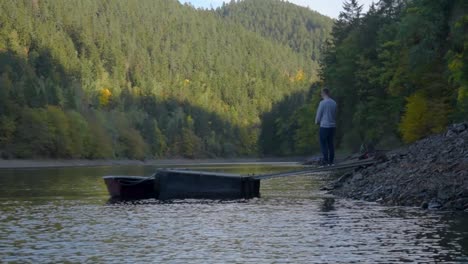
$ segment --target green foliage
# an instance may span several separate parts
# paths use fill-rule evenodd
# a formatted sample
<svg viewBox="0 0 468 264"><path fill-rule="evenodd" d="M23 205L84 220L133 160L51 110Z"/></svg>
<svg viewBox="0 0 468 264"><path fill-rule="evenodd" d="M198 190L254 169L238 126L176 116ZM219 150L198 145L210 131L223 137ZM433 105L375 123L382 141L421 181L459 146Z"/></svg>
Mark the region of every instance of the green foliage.
<svg viewBox="0 0 468 264"><path fill-rule="evenodd" d="M311 100L299 109L293 117L293 118L297 119L297 127L294 138L296 153L302 155L314 153L319 150L318 140L318 134L317 125L313 123L311 117L314 118L316 114L316 107L318 104L318 96L314 96Z"/></svg>
<svg viewBox="0 0 468 264"><path fill-rule="evenodd" d="M138 131L134 129L131 128L121 131L118 140L121 148L120 153L122 157L126 157L132 159L142 160L145 158L146 150L146 144Z"/></svg>
<svg viewBox="0 0 468 264"><path fill-rule="evenodd" d="M220 16L229 21L241 25L251 31L259 33L263 36L274 41L289 47L304 57L301 59L310 59L315 62L318 62L321 56L321 49L332 27L332 20L314 11L303 8L293 4L277 0L245 0L223 5L221 8L216 10Z"/></svg>
<svg viewBox="0 0 468 264"><path fill-rule="evenodd" d="M13 143L13 139L14 133L16 130L16 124L13 119L5 116L0 116L0 150L3 150L12 143Z"/></svg>
<svg viewBox="0 0 468 264"><path fill-rule="evenodd" d="M186 158L192 158L197 157L200 151L201 140L195 135L193 131L188 128L183 128L182 135L180 140L180 144L181 154Z"/></svg>
<svg viewBox="0 0 468 264"><path fill-rule="evenodd" d="M451 119L451 114L456 107L455 100L451 100L463 89L455 86L453 80L457 79L456 75L467 76L458 70L460 53L455 54L451 45L457 45L455 40L467 35L456 31L456 26L451 28L447 26L461 14L465 14L467 10L466 1L441 1L417 0L409 2L387 0L372 6L367 14L360 16L354 16L354 22L344 19L358 13L356 8L351 8L343 13L335 24L333 34L333 41L325 52L322 64L322 76L326 85L330 87L339 105L338 123L340 127L338 134L340 145L355 149L362 143L381 145L387 138L400 132L404 142L411 142L429 134L439 132ZM452 77L447 74L449 68L453 68ZM352 1L348 1L347 6L353 7ZM406 107L403 98L408 97Z"/></svg>
<svg viewBox="0 0 468 264"><path fill-rule="evenodd" d="M90 120L89 125L89 133L86 137L84 153L84 157L90 159L97 159L114 158L115 156L114 154L113 143L106 130L98 120L95 117Z"/></svg>
<svg viewBox="0 0 468 264"><path fill-rule="evenodd" d="M19 121L15 135L15 146L13 154L20 158L32 158L44 156L46 157L52 154L51 151L53 143L49 134L49 129L47 117L47 113L45 109L38 109L24 108L20 115Z"/></svg>
<svg viewBox="0 0 468 264"><path fill-rule="evenodd" d="M468 115L468 62L468 15L466 15L466 10L468 10L468 2L459 0L455 2L454 12L454 16L450 25L453 39L451 48L447 54L448 62L448 67L450 71L450 79L455 87L457 87L458 91L456 95L456 110L454 116L455 120L466 120Z"/></svg>
<svg viewBox="0 0 468 264"><path fill-rule="evenodd" d="M198 157L270 155L305 155L317 150L317 128L313 123L319 88L327 85L338 103L338 145L355 150L363 143L383 146L401 135L405 143L438 131L449 122L466 119L468 115L467 0L440 1L426 0L383 0L372 6L366 14L362 14L362 6L355 0L345 1L343 12L332 26L332 20L315 12L278 0L255 0L233 1L215 10L199 10L174 0L82 1L20 1L0 1L0 146L2 153L22 158L50 157L57 158L121 158ZM323 83L306 88L319 77Z"/></svg>
<svg viewBox="0 0 468 264"><path fill-rule="evenodd" d="M160 129L158 125L156 120L152 118L147 118L143 121L142 130L142 135L145 141L148 145L149 151L149 156L153 158L164 157L166 153L167 149L167 143L166 145L167 140L165 136Z"/></svg>
<svg viewBox="0 0 468 264"><path fill-rule="evenodd" d="M448 123L465 119L468 115L468 61L466 50L468 46L468 2L463 0L438 1L426 0L403 1L399 0L383 0L371 6L367 14L362 14L361 4L354 0L347 0L344 4L344 10L334 24L330 39L321 58L321 77L324 85L331 89L332 97L338 102L337 142L339 147L357 151L362 143L388 149L400 144L401 139L405 142L409 143L428 135L441 132ZM263 154L269 155L310 153L316 146L316 134L318 128L313 126L314 117L313 112L318 103L318 96L301 102L287 98L277 103L278 109L274 107L271 112L263 115L262 131L260 139ZM295 142L295 146L291 147L291 142Z"/></svg>
<svg viewBox="0 0 468 264"><path fill-rule="evenodd" d="M20 0L16 1L0 1L0 103L2 150L21 158L47 157L56 158L107 158L202 157L256 155L260 116L286 95L304 90L317 73L320 48L330 31L332 20L309 10L280 1L248 1L229 4L218 10L199 10L174 0L135 0L110 2L105 0L60 1L48 0L34 1ZM282 18L269 16L270 9L282 13ZM255 12L239 12L246 5ZM228 15L221 15L223 8L230 10Z"/></svg>
<svg viewBox="0 0 468 264"><path fill-rule="evenodd" d="M79 113L75 111L70 111L66 113L68 121L69 128L70 150L70 157L75 158L85 158L88 156L86 148L87 144L89 144L91 135L90 134L88 121Z"/></svg>
<svg viewBox="0 0 468 264"><path fill-rule="evenodd" d="M310 88L308 92L302 92L293 94L287 97L282 101L274 105L271 112L265 113L262 117L262 124L261 133L259 137L259 146L261 154L269 156L300 155L306 155L315 153L318 149L318 126L314 125L314 120L321 86L318 84L313 84Z"/></svg>
<svg viewBox="0 0 468 264"><path fill-rule="evenodd" d="M64 112L60 109L56 107L52 106L47 106L46 110L48 130L48 136L50 141L49 152L52 157L67 157L67 158L71 156L71 146L70 129L68 119Z"/></svg>

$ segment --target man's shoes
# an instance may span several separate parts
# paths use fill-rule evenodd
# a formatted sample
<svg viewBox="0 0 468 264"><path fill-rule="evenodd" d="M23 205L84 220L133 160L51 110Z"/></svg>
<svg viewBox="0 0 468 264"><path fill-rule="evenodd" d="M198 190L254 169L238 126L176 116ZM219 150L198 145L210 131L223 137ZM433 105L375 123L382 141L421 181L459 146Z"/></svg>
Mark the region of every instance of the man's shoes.
<svg viewBox="0 0 468 264"><path fill-rule="evenodd" d="M322 161L321 161L318 168L323 168L327 166L328 166L328 162Z"/></svg>

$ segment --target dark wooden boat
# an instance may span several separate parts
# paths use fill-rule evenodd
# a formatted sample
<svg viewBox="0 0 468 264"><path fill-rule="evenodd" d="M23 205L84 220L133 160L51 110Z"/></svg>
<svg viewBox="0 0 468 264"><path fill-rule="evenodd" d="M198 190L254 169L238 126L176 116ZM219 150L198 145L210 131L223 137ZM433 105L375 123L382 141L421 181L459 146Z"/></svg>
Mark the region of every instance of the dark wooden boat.
<svg viewBox="0 0 468 264"><path fill-rule="evenodd" d="M123 200L133 200L154 198L161 200L188 199L224 199L228 200L239 199L248 199L260 196L260 181L245 176L233 174L202 172L183 170L161 169L156 172L153 176L149 177L123 176L105 176L104 180L112 200L116 201Z"/></svg>
<svg viewBox="0 0 468 264"><path fill-rule="evenodd" d="M106 176L103 178L109 192L111 199L124 200L133 200L155 198L154 186L155 182L154 177L125 176Z"/></svg>
<svg viewBox="0 0 468 264"><path fill-rule="evenodd" d="M205 199L226 200L249 199L260 196L260 180L255 180L248 176L244 176L237 174L233 174L214 172L191 171L185 170L162 169L157 171L155 178L155 192L159 200L188 199Z"/></svg>

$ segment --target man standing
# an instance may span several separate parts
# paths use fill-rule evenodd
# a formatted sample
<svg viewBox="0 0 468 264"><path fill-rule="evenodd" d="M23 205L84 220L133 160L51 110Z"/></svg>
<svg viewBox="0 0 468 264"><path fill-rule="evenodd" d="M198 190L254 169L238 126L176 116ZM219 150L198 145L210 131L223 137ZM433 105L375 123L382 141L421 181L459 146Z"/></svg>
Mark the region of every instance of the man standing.
<svg viewBox="0 0 468 264"><path fill-rule="evenodd" d="M335 154L334 149L334 139L336 127L336 115L337 105L335 101L330 98L330 93L329 89L325 88L321 92L321 96L323 99L320 103L316 114L316 118L315 122L320 125L320 130L319 135L321 151L322 151L323 157L322 165L334 165L334 158Z"/></svg>

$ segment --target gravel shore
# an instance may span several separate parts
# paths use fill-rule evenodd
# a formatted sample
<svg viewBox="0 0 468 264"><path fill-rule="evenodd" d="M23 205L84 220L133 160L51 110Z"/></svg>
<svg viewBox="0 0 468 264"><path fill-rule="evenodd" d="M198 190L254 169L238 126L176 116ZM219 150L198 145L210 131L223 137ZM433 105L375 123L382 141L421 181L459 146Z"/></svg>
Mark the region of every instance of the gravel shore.
<svg viewBox="0 0 468 264"><path fill-rule="evenodd" d="M329 186L333 194L344 197L369 201L373 201L388 205L417 206L429 209L452 210L461 210L468 211L468 123L451 125L446 133L432 136L419 141L403 149L398 149L387 154L385 159L375 165L365 168L361 168L344 175Z"/></svg>

